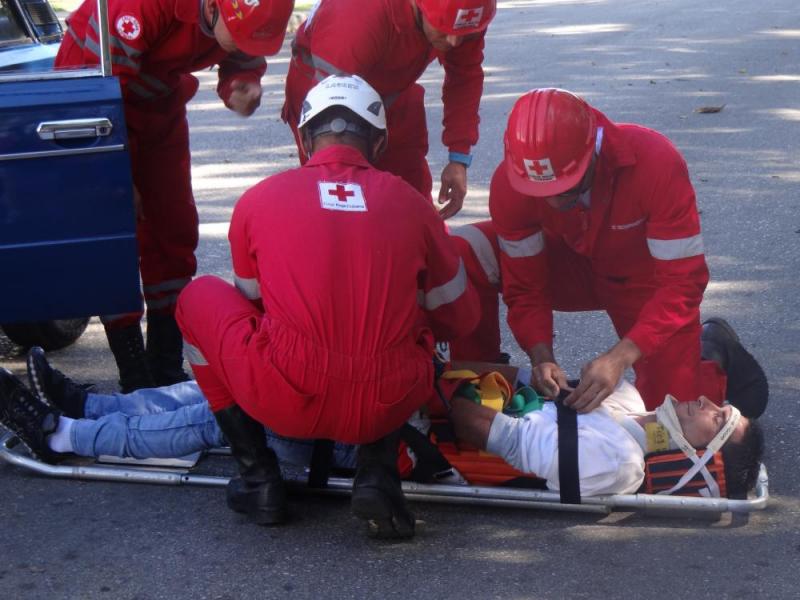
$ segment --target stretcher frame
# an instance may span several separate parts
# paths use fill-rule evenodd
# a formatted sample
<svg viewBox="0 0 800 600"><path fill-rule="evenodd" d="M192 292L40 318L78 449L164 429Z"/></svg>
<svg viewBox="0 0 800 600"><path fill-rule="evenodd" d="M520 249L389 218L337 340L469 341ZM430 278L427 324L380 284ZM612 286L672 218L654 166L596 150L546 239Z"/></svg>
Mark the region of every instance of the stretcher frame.
<svg viewBox="0 0 800 600"><path fill-rule="evenodd" d="M748 513L766 508L769 498L769 481L766 467L762 462L753 496L747 499L710 498L643 494L622 494L582 497L582 504L561 504L559 493L545 490L503 487L468 486L441 484L423 484L410 481L401 482L406 499L415 501L497 507L502 507L610 514L615 511L638 511L664 513L720 514L728 512L737 513ZM186 468L147 467L123 465L52 465L28 456L23 444L12 447L16 435L7 433L0 438L0 458L10 464L43 476L57 478L181 486L186 485L220 487L227 486L230 477L197 474ZM350 495L352 488L352 478L330 477L326 487L309 487L307 474L284 473L287 483L293 490L328 495ZM229 449L217 449L207 453L214 455L230 455Z"/></svg>

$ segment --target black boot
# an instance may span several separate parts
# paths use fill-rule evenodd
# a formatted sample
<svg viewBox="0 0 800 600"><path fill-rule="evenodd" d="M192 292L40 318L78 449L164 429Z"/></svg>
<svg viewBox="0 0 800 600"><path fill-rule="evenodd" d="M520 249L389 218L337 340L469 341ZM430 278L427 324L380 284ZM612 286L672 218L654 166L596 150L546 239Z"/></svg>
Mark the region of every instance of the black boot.
<svg viewBox="0 0 800 600"><path fill-rule="evenodd" d="M148 312L147 319L147 344L146 351L149 367L157 386L164 386L186 381L190 379L188 375L183 369L183 339L182 334L173 315Z"/></svg>
<svg viewBox="0 0 800 600"><path fill-rule="evenodd" d="M239 466L240 477L233 478L227 486L226 495L228 507L237 512L247 514L250 519L260 525L280 524L287 520L287 502L285 486L276 455L266 444L266 435L262 424L249 417L239 406L235 405L214 413L215 418L230 445L232 453Z"/></svg>
<svg viewBox="0 0 800 600"><path fill-rule="evenodd" d="M141 388L157 387L149 368L145 352L142 332L139 322L125 327L116 329L106 328L106 334L110 348L115 358L120 377L119 382L120 388L123 393L128 393Z"/></svg>
<svg viewBox="0 0 800 600"><path fill-rule="evenodd" d="M33 456L49 463L56 463L64 456L50 450L46 437L56 432L59 422L60 410L47 405L27 389L8 369L0 368L0 424L16 434L19 440L29 449Z"/></svg>
<svg viewBox="0 0 800 600"><path fill-rule="evenodd" d="M409 538L414 536L415 520L413 514L408 511L402 489L397 464L399 437L399 430L371 444L365 444L359 447L357 458L357 471L354 479L351 506L356 516L367 521L370 535L379 538Z"/></svg>
<svg viewBox="0 0 800 600"><path fill-rule="evenodd" d="M40 347L36 346L29 351L27 358L27 370L30 386L41 400L56 406L68 417L75 419L84 418L85 414L85 405L88 394L87 387L76 383L48 363L44 350Z"/></svg>
<svg viewBox="0 0 800 600"><path fill-rule="evenodd" d="M744 348L732 326L722 318L710 318L704 322L701 337L702 350L701 354L703 359L716 361L727 375L727 400L741 411L743 415L749 418L757 418L763 413L767 405L769 392L767 378L762 368L753 356Z"/></svg>

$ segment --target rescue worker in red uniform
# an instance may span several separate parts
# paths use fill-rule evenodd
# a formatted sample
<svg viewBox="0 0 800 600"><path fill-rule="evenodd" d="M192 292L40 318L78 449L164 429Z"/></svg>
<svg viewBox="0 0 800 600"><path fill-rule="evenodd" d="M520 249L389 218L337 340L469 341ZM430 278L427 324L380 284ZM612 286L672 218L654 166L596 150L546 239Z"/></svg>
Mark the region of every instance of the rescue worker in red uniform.
<svg viewBox="0 0 800 600"><path fill-rule="evenodd" d="M387 108L389 146L374 166L400 176L428 198L432 193L432 179L427 161L428 139L424 101L424 88L416 82L433 60L438 59L445 69L442 97L444 114L442 141L449 151L449 162L442 172L438 198L443 218L449 218L460 210L467 191L467 170L472 160L470 149L478 140L479 106L483 85L483 52L485 31L496 11L497 0L320 0L297 32L287 79L283 119L291 126L296 138L301 163L306 160L297 128L303 99L310 88L329 74L357 74L369 82L383 98Z"/></svg>
<svg viewBox="0 0 800 600"><path fill-rule="evenodd" d="M433 356L434 339L448 340L478 320L478 303L442 221L427 199L398 177L371 167L386 143L385 108L380 96L358 76L329 76L308 93L299 125L302 143L310 158L304 166L270 177L246 192L234 209L229 235L236 287L210 275L196 279L180 293L177 315L194 373L239 464L241 476L228 487L228 506L263 524L280 523L286 518L286 497L275 454L266 445L260 422L281 435L298 438L320 438L360 444L352 502L354 513L379 525L378 535L413 536L414 520L406 509L396 465L399 427L432 396L434 379Z"/></svg>
<svg viewBox="0 0 800 600"><path fill-rule="evenodd" d="M704 395L720 403L725 396L725 375L716 362L701 359L700 302L709 279L694 192L683 157L666 137L642 126L615 123L572 93L557 89L536 89L522 96L513 107L505 135L505 160L495 169L490 188L491 221L454 230L473 283L480 289L484 319L471 338L453 345L454 358L490 359L499 353L496 286L501 285L511 331L532 360L534 385L546 394L567 387L567 377L553 354L553 311L606 310L621 340L582 368L580 383L565 401L582 412L590 411L611 393L627 368L633 366L637 386L649 411L660 405L668 392L682 401L692 401Z"/></svg>
<svg viewBox="0 0 800 600"><path fill-rule="evenodd" d="M198 89L198 80L189 73L219 64L218 93L228 108L243 116L251 115L259 105L262 93L260 80L266 69L264 56L276 54L281 47L294 0L108 0L108 13L112 70L120 81L124 103L137 213L137 232L144 297L147 305L147 343L146 354L140 323L142 313L102 316L109 344L118 365L122 391L168 384L188 379L183 369L182 338L173 317L178 294L196 272L195 250L198 240L198 218L190 183L190 160L186 105ZM86 0L67 20L68 29L56 58L56 66L64 68L98 64L100 51L96 0Z"/></svg>

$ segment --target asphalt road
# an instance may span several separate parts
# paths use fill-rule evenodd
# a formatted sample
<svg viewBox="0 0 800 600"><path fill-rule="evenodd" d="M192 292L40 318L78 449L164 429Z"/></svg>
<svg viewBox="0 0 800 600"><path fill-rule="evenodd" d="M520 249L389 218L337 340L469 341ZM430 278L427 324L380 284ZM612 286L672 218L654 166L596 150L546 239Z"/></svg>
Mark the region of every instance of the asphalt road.
<svg viewBox="0 0 800 600"><path fill-rule="evenodd" d="M487 183L502 152L501 134L513 99L531 87L556 85L577 91L615 120L638 122L664 132L684 152L696 188L712 281L703 304L703 313L727 318L767 369L772 396L764 420L772 498L766 512L712 522L617 513L605 516L415 504L420 523L415 541L399 544L370 542L342 499L297 498L294 523L274 530L251 526L225 508L222 490L48 480L0 464L0 597L5 598L524 598L796 598L800 593L797 573L800 562L799 406L798 293L800 218L798 211L800 95L800 18L794 0L691 2L686 0L515 0L503 2L488 37L481 135L470 174L470 195L455 224L487 218ZM214 95L214 73L201 73L201 90L190 109L195 188L201 216L200 272L230 275L225 227L238 194L263 177L296 163L292 136L278 118L289 46L270 65L262 110L247 121L228 113ZM571 374L615 339L603 314L557 316L557 354ZM115 373L99 324L94 323L76 346L52 355L54 363L79 378L113 390ZM439 141L441 69L431 68L424 78L428 91L432 170L440 172L446 153ZM0 339L0 364L22 374L24 360ZM725 106L718 114L700 114L698 107ZM520 350L507 338L505 348L522 361ZM232 465L225 463L211 468L231 473Z"/></svg>

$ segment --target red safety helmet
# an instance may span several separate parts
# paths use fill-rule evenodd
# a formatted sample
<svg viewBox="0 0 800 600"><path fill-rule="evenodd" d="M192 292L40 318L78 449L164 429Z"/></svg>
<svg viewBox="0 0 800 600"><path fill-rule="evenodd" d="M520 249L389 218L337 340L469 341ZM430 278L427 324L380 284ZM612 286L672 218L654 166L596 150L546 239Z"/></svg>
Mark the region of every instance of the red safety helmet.
<svg viewBox="0 0 800 600"><path fill-rule="evenodd" d="M280 49L286 33L287 24L294 7L294 0L218 0L217 3L221 17L232 38L238 49L247 54L254 56L267 56L276 54Z"/></svg>
<svg viewBox="0 0 800 600"><path fill-rule="evenodd" d="M465 35L485 30L496 13L496 0L416 0L416 4L427 20L435 29L448 35Z"/></svg>
<svg viewBox="0 0 800 600"><path fill-rule="evenodd" d="M585 173L594 152L597 126L594 112L584 100L565 90L554 88L544 88L530 91L518 99L511 111L504 139L506 168L510 184L517 192L536 197L549 197L563 193L578 185Z"/></svg>

